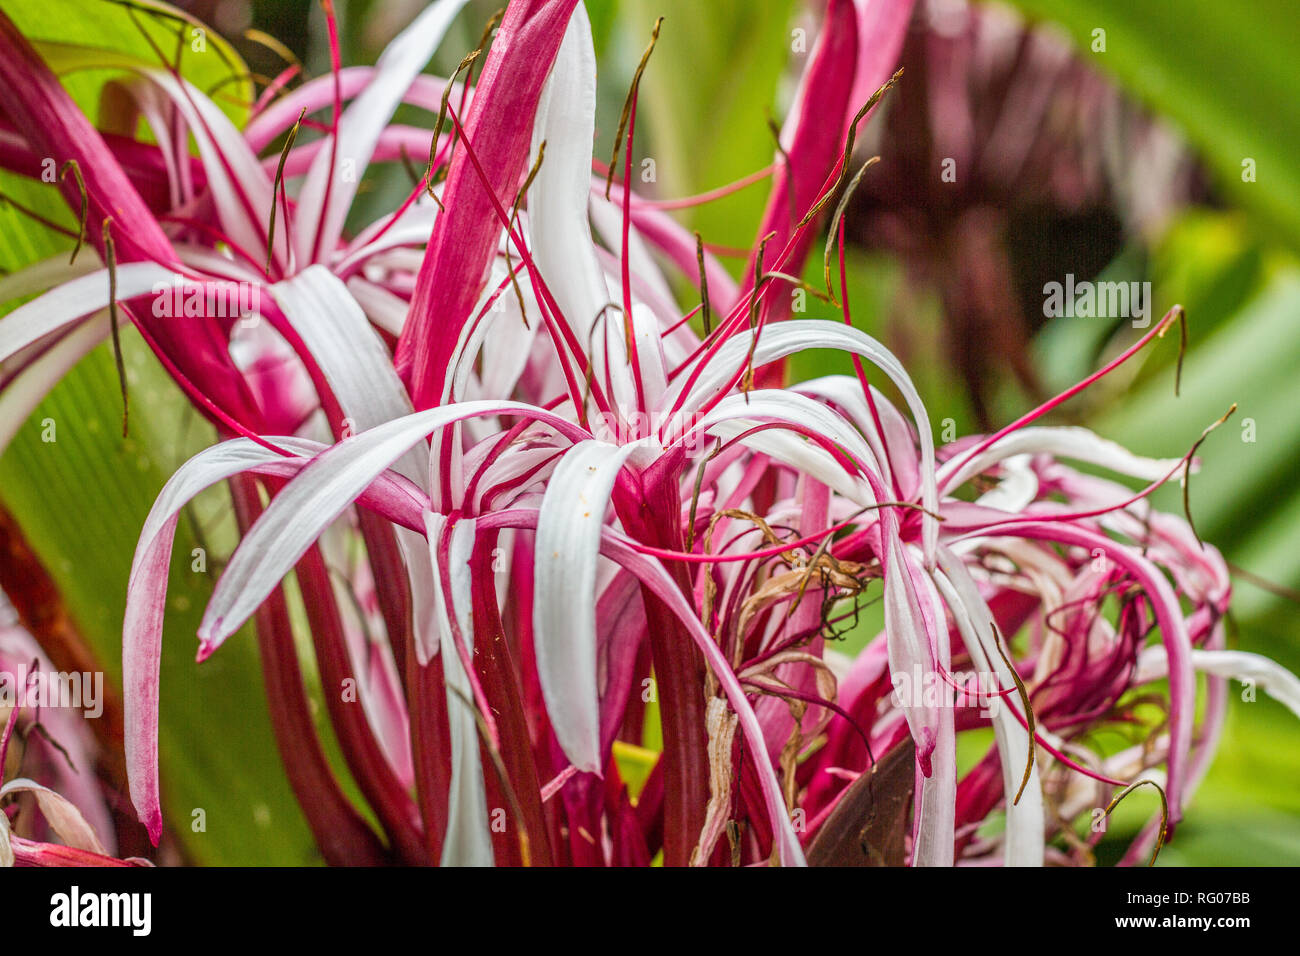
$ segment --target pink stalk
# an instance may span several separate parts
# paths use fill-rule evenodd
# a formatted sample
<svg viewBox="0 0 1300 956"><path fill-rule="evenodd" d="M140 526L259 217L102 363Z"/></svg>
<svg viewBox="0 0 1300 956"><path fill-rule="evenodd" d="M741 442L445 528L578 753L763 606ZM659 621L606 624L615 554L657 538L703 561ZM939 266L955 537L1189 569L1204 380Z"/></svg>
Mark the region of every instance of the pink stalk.
<svg viewBox="0 0 1300 956"><path fill-rule="evenodd" d="M287 606L282 589L277 589L256 615L256 629L272 727L288 779L326 862L335 865L380 865L389 857L373 831L343 794L319 743L303 684ZM262 508L254 479L239 476L230 483L238 518L242 526L249 527Z"/></svg>

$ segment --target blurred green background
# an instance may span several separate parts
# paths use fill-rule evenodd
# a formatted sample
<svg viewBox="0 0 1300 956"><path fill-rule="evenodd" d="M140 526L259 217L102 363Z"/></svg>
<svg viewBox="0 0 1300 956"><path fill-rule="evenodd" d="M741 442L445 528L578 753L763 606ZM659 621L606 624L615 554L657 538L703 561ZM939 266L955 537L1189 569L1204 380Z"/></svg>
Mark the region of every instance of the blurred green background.
<svg viewBox="0 0 1300 956"><path fill-rule="evenodd" d="M1195 174L1157 222L1131 226L1157 170L1133 167L1151 158L1122 140L1091 143L1088 129L1069 133L1070 150L1104 149L1126 187L1104 190L1100 221L1068 215L1027 224L992 183L967 185L969 208L991 209L994 239L1012 249L1026 234L1065 271L1151 283L1156 317L1178 302L1187 309L1190 339L1179 398L1173 395L1175 341L1163 341L1136 364L1072 403L1059 420L1085 423L1143 455L1178 456L1235 401L1238 412L1202 446L1203 470L1192 482L1191 505L1202 536L1222 550L1237 572L1230 641L1300 671L1300 482L1300 267L1300 74L1294 69L1300 29L1291 0L1140 2L1117 0L1017 0L1015 7L1134 111L1169 134ZM655 158L658 194L673 198L721 186L773 162L768 116L783 117L803 55L791 51L792 30L816 25L801 0L588 0L601 65L597 155L608 155L624 94L656 16L666 21L642 88L635 160ZM295 863L313 858L311 844L283 781L266 726L253 642L236 639L200 669L192 664L194 629L210 581L187 576L190 533L184 526L177 544L164 667L163 760L174 770L164 804L181 824L187 857L200 862ZM94 496L103 521L91 526L51 508L27 529L68 596L70 607L105 662L116 661L123 589L139 525L166 474L206 439L199 425L184 430L162 400L134 403L131 449L124 449L103 409L118 406L111 354L100 351L36 412L71 423L57 453L40 443L32 421L0 462L0 499L19 514L41 509L53 481L72 481ZM960 434L978 426L979 413L955 366L953 305L917 265L935 259L935 248L903 250L875 225L899 208L943 232L943 202L891 180L888 100L868 139L886 159L872 173L873 199L850 212L850 284L856 324L899 348L921 388L938 434L950 418ZM1300 722L1269 700L1241 701L1234 684L1228 729L1213 768L1161 864L1300 865ZM272 75L284 67L279 55L239 37L251 26L281 39L315 76L329 68L319 5L311 0L197 0L182 4L227 35L255 73ZM1137 334L1126 321L1071 319L1034 320L1020 345L1039 387L1056 392L1120 350ZM421 6L416 0L334 0L343 23L344 63L370 62ZM767 193L765 183L682 214L710 243L750 247ZM990 355L985 414L1001 423L1033 406L1032 389ZM472 47L499 0L473 0L432 67L445 74ZM1138 794L1118 810L1100 857L1107 861L1156 807L1155 798ZM372 174L358 210L387 208L408 182L401 168ZM50 252L15 234L20 220L2 209L4 266L11 268ZM920 1L914 33L965 7L959 0ZM82 32L102 46L139 47L139 36L93 23ZM159 396L171 387L144 361L134 361L133 382ZM200 805L219 820L211 837L188 833L188 808ZM33 24L48 36L72 40L81 15ZM1011 286L1035 293L1034 274L1010 255ZM795 369L805 375L827 370L815 356ZM1175 488L1158 501L1167 510L1182 510ZM111 475L97 476L91 463L119 461ZM88 76L79 91L92 103L97 78ZM809 280L820 284L820 258L815 252ZM31 5L4 1L14 17Z"/></svg>

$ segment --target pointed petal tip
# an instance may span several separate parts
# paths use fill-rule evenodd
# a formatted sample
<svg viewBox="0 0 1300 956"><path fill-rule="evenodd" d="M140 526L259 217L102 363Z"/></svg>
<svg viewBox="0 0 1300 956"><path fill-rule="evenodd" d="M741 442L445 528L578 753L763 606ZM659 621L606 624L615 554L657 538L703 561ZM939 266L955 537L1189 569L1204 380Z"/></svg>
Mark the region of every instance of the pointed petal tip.
<svg viewBox="0 0 1300 956"><path fill-rule="evenodd" d="M931 777L933 772L932 757L937 745L937 740L932 730L928 727L921 730L921 739L917 741L916 759L923 776L927 778Z"/></svg>
<svg viewBox="0 0 1300 956"><path fill-rule="evenodd" d="M593 774L603 780L603 763L600 758L598 746L592 748L588 754L578 759L576 754L566 754L572 761L575 768L580 772Z"/></svg>

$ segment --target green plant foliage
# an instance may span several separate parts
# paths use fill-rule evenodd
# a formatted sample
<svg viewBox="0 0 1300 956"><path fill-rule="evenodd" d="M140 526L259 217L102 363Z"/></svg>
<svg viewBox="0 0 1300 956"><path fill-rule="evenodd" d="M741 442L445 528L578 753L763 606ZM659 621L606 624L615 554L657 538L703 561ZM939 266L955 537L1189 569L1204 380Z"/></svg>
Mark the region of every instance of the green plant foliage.
<svg viewBox="0 0 1300 956"><path fill-rule="evenodd" d="M123 439L120 388L111 347L103 345L66 376L33 414L0 459L0 501L18 517L26 536L58 585L71 616L120 693L122 624L126 587L138 533L159 490L178 464L214 439L134 334L123 334L130 395L130 435ZM163 655L160 747L164 810L188 860L209 864L314 863L318 853L284 776L270 731L256 648L251 634L242 634L203 666L194 664L195 633L217 571L207 554L206 572L195 572L193 527L182 521L176 538ZM58 36L64 62L158 63L153 52L120 5L53 0L35 4L5 0L2 8L33 36ZM71 241L41 228L7 205L0 208L0 265L8 271L71 250ZM186 53L181 64L191 82L208 90L242 69L236 56L209 32L206 53ZM54 185L0 176L0 191L60 222L76 225ZM96 70L72 75L67 86L93 117L99 87L117 71ZM140 20L163 47L167 28L141 13ZM55 442L43 441L44 421L53 420ZM204 830L197 832L194 811L202 809ZM238 93L240 82L222 88Z"/></svg>

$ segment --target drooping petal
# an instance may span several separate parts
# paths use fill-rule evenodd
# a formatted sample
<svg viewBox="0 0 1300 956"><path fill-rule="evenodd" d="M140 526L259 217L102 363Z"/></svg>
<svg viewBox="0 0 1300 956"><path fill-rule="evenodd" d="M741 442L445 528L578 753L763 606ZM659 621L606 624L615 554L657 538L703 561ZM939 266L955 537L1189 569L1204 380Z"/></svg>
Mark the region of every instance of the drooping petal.
<svg viewBox="0 0 1300 956"><path fill-rule="evenodd" d="M427 511L425 521L431 567L434 575L435 612L442 654L452 755L452 777L449 797L447 830L440 862L445 866L491 866L494 862L477 728L472 688L455 644L453 621L469 653L473 655L472 582L469 564L474 545L475 523L472 519L458 520L450 530L450 542L443 548L447 516ZM445 565L451 591L444 589L441 578Z"/></svg>
<svg viewBox="0 0 1300 956"><path fill-rule="evenodd" d="M200 627L200 660L205 659L245 622L316 539L361 493L425 436L449 424L477 415L518 414L528 416L570 434L582 434L571 424L547 412L522 403L481 401L464 403L432 409L391 421L346 439L323 452L278 494L241 542L216 587Z"/></svg>
<svg viewBox="0 0 1300 956"><path fill-rule="evenodd" d="M73 279L82 277L98 270L101 265L91 256L79 256L75 263L70 263L65 254L39 261L0 278L0 305L35 294L43 293Z"/></svg>
<svg viewBox="0 0 1300 956"><path fill-rule="evenodd" d="M0 800L14 793L29 792L34 795L42 814L59 837L69 847L101 855L108 855L94 830L77 807L63 796L31 780L19 778L0 786ZM0 838L7 846L8 842L4 833Z"/></svg>
<svg viewBox="0 0 1300 956"><path fill-rule="evenodd" d="M761 389L742 395L728 396L704 417L695 427L707 430L716 423L737 419L788 421L806 426L846 449L874 475L883 478L884 470L874 450L861 434L836 412L825 405L798 393L779 389Z"/></svg>
<svg viewBox="0 0 1300 956"><path fill-rule="evenodd" d="M139 538L128 583L123 629L124 744L131 800L155 845L161 834L162 823L158 774L158 717L159 679L165 600L173 541L180 512L198 493L216 483L279 457L273 452L247 439L236 439L205 450L187 462L167 482L146 519ZM278 440L287 448L310 456L324 447L316 443L287 438Z"/></svg>
<svg viewBox="0 0 1300 956"><path fill-rule="evenodd" d="M885 435L877 434L877 424L858 380L853 376L832 375L798 383L792 386L797 391L837 405L862 432L870 443L879 463L886 469L884 476L891 487L896 483L900 493L905 496L915 494L920 484L920 464L916 456L916 441L903 417L883 393L871 385L872 398Z"/></svg>
<svg viewBox="0 0 1300 956"><path fill-rule="evenodd" d="M564 455L551 477L540 509L535 550L535 598L533 619L537 666L550 722L567 758L580 770L597 773L602 769L596 663L596 631L595 598L597 564L605 515L617 475L637 445L617 446L589 440L575 446Z"/></svg>
<svg viewBox="0 0 1300 956"><path fill-rule="evenodd" d="M990 704L995 740L1001 764L1007 819L1004 860L1007 866L1043 866L1045 825L1042 787L1036 760L1030 767L1030 775L1018 800L1030 746L1028 731L1009 709L1021 706L1016 698L1009 696ZM937 555L942 573L935 579L945 596L965 645L977 672L996 674L999 689L1008 690L1014 686L1013 678L999 653L987 653L985 641L998 640L993 616L965 565L949 549L941 547Z"/></svg>

